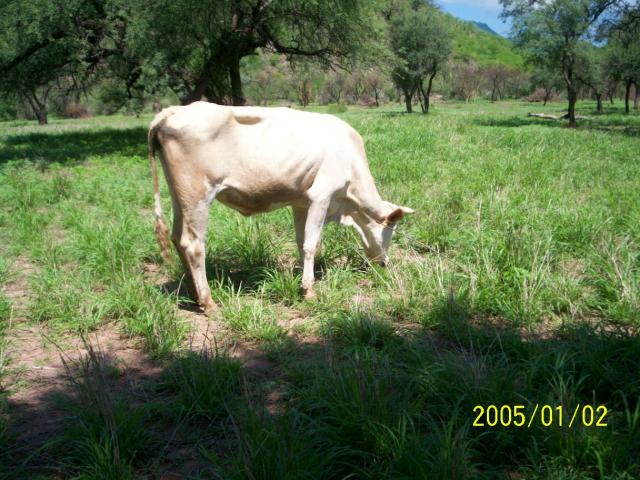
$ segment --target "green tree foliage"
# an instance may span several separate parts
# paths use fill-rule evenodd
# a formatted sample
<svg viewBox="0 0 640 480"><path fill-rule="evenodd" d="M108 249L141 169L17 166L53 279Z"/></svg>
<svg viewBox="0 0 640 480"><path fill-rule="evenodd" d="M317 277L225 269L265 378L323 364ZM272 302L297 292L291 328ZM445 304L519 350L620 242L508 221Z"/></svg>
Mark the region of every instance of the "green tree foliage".
<svg viewBox="0 0 640 480"><path fill-rule="evenodd" d="M412 96L418 91L423 113L429 113L429 100L434 78L445 66L452 49L450 34L440 12L434 8L414 1L412 5L402 5L392 17L390 24L390 42L391 48L397 59L392 75L393 80L397 87L403 91L407 112L412 112Z"/></svg>
<svg viewBox="0 0 640 480"><path fill-rule="evenodd" d="M616 4L616 0L551 0L547 1L527 0L500 0L504 8L503 15L513 19L512 35L517 45L522 48L526 59L534 65L557 70L562 74L567 91L569 126L576 127L575 106L577 101L579 82L576 73L583 66L584 56L580 55L580 50L584 42L592 37L596 23L606 11Z"/></svg>
<svg viewBox="0 0 640 480"><path fill-rule="evenodd" d="M607 67L607 53L605 47L597 47L584 41L582 47L579 52L580 61L578 62L580 68L577 70L576 75L580 82L589 88L597 100L597 112L603 112L603 99L607 94L608 89L612 86L610 70Z"/></svg>
<svg viewBox="0 0 640 480"><path fill-rule="evenodd" d="M271 0L135 0L136 19L132 40L141 57L150 60L155 70L164 73L167 85L177 93L185 104L199 99L205 95L212 100L220 102L229 100L235 105L245 104L240 67L242 58L255 54L257 49L264 48L291 56L311 57L327 64L331 62L349 62L376 48L374 41L378 36L375 3L362 0Z"/></svg>
<svg viewBox="0 0 640 480"><path fill-rule="evenodd" d="M640 6L635 9L626 10L609 31L608 53L606 61L606 68L615 76L616 80L621 81L625 87L625 112L629 114L630 108L630 95L631 87L635 85L636 89L640 83Z"/></svg>
<svg viewBox="0 0 640 480"><path fill-rule="evenodd" d="M244 58L241 66L243 74L243 81L246 88L247 95L256 105L268 105L269 101L289 98L290 90L285 73L288 68L288 64L282 56L262 51L259 55L248 56Z"/></svg>
<svg viewBox="0 0 640 480"><path fill-rule="evenodd" d="M108 83L109 110L116 109L124 105L143 104L145 94L173 90L184 104L206 96L213 101L241 104L245 101L242 87L241 60L256 53L260 48L294 57L311 58L321 63L346 65L357 60L378 58L383 55L386 42L380 41L381 25L378 1L350 0L206 0L202 1L186 0L13 0L0 5L0 89L3 94L16 94L29 102L42 123L46 122L47 100L53 87L75 89L88 86L95 79Z"/></svg>
<svg viewBox="0 0 640 480"><path fill-rule="evenodd" d="M0 93L13 94L29 102L40 123L46 123L48 99L52 88L77 89L87 82L91 75L112 55L122 56L125 49L123 43L123 26L126 3L122 0L67 0L56 2L49 0L14 0L0 5Z"/></svg>
<svg viewBox="0 0 640 480"><path fill-rule="evenodd" d="M533 87L539 87L544 90L543 105L546 105L551 98L554 91L560 91L564 86L564 81L559 70L548 65L543 64L539 65L536 65L531 77L531 80Z"/></svg>

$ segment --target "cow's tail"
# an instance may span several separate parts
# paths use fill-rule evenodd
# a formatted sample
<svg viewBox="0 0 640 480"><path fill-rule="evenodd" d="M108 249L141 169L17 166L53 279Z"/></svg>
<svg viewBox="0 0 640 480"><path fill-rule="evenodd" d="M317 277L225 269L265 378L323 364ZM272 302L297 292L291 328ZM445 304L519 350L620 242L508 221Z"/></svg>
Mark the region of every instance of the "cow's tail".
<svg viewBox="0 0 640 480"><path fill-rule="evenodd" d="M161 250L162 258L167 262L171 262L171 256L169 251L170 247L170 233L164 221L160 194L157 170L157 164L155 152L156 148L156 134L158 129L166 117L159 114L150 125L148 136L148 154L151 170L153 184L154 196L155 235Z"/></svg>

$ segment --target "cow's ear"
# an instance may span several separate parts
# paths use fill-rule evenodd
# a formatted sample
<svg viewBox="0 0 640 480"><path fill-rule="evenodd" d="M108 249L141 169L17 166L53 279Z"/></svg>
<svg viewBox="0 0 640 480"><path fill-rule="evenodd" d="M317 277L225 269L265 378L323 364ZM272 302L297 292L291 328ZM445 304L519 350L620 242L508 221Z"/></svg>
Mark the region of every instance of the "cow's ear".
<svg viewBox="0 0 640 480"><path fill-rule="evenodd" d="M389 214L384 220L384 224L388 225L392 225L396 223L401 220L404 216L404 212L401 208L397 208Z"/></svg>
<svg viewBox="0 0 640 480"><path fill-rule="evenodd" d="M407 214L411 214L415 212L412 208L398 206L385 218L384 223L387 225L392 225L396 223L401 220Z"/></svg>
<svg viewBox="0 0 640 480"><path fill-rule="evenodd" d="M403 212L406 216L406 214L412 214L416 211L408 207L404 206L399 206L399 207Z"/></svg>

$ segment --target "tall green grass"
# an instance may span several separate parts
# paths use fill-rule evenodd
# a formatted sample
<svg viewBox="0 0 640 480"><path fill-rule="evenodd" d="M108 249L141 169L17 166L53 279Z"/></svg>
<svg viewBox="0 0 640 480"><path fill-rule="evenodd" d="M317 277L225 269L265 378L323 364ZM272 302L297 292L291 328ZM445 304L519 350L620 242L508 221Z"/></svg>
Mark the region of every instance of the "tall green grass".
<svg viewBox="0 0 640 480"><path fill-rule="evenodd" d="M4 474L4 464L8 460L7 456L9 451L11 436L8 425L8 415L6 403L6 398L8 386L5 381L4 377L6 376L9 362L7 351L8 342L7 335L8 328L9 330L12 313L12 307L10 301L4 294L0 292L0 475ZM4 286L8 278L8 263L4 257L0 256L0 286Z"/></svg>
<svg viewBox="0 0 640 480"><path fill-rule="evenodd" d="M114 480L134 479L136 468L147 460L157 441L147 426L150 420L149 411L142 406L136 406L116 397L108 386L108 365L102 353L85 342L89 350L88 355L81 360L80 368L77 374L69 365L68 374L75 389L75 395L64 402L67 415L64 429L59 437L50 441L48 448L56 460L58 468L71 478Z"/></svg>
<svg viewBox="0 0 640 480"><path fill-rule="evenodd" d="M110 388L83 377L72 417L61 438L68 446L46 472L76 478L135 478L159 475L166 453L180 443L184 475L191 478L419 478L628 479L640 477L640 345L637 334L640 316L640 163L640 115L624 116L617 106L598 116L592 103L581 103L580 113L590 116L576 130L525 115L536 106L514 103L437 104L429 115L405 115L393 106L375 110L352 108L338 114L363 134L373 175L383 198L417 210L398 227L387 270L368 264L354 233L336 225L325 228L316 266L318 300L310 302L301 299L292 217L287 209L247 220L214 201L207 240L207 268L214 298L220 307L214 318L232 338L217 338L215 342L246 342L268 354L267 367L254 368L220 351L184 352L189 330L180 296L181 267L161 264L153 234L151 188L146 157L146 120L121 117L56 122L45 128L13 123L0 125L0 253L7 262L19 256L34 265L23 323L36 322L53 333L78 334L109 325L141 339L162 373L146 379L160 397L141 404L103 393ZM474 405L560 405L570 411L577 403L608 406L608 428L581 427L473 428ZM0 350L10 309L0 296ZM0 442L10 447L11 436L2 437L3 420L14 413L0 402ZM307 328L287 331L288 319L308 319ZM53 443L46 450L52 456L65 443ZM165 211L170 212L170 198L163 184ZM548 112L560 111L564 105L549 104Z"/></svg>

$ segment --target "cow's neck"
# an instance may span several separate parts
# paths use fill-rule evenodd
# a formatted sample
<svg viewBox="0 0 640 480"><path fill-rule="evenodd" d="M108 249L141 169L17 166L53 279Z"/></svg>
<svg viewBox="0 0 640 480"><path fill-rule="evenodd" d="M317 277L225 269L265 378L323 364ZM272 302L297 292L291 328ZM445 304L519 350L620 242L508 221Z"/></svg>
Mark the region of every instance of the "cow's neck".
<svg viewBox="0 0 640 480"><path fill-rule="evenodd" d="M376 187L372 176L369 171L368 167L365 163L365 169L357 165L354 170L351 183L348 190L348 194L351 200L366 214L377 222L383 222L392 210L392 207L382 200Z"/></svg>

